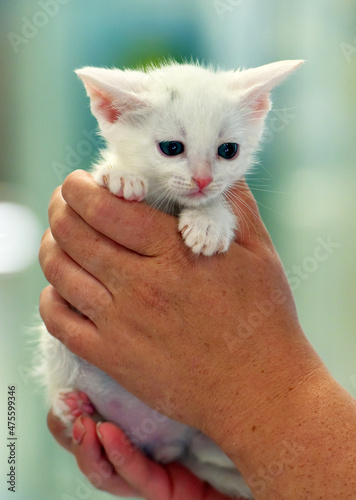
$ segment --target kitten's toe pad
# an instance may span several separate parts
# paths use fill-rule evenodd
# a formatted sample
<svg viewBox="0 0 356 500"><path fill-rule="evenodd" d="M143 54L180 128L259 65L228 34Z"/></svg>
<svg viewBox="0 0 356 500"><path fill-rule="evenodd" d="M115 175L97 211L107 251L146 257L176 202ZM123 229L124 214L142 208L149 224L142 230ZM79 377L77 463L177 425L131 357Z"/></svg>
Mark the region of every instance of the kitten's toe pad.
<svg viewBox="0 0 356 500"><path fill-rule="evenodd" d="M121 197L129 201L141 201L146 197L147 188L146 181L142 177L128 174L124 174L118 171L113 170L108 173L102 175L102 185L106 186L115 196Z"/></svg>
<svg viewBox="0 0 356 500"><path fill-rule="evenodd" d="M194 253L210 256L216 253L221 253L227 251L234 234L233 229L220 224L213 220L187 211L188 212L182 213L179 224L179 229L186 244L191 248Z"/></svg>
<svg viewBox="0 0 356 500"><path fill-rule="evenodd" d="M52 406L52 410L55 415L60 418L60 419L66 427L71 427L77 417L84 414L92 416L96 413L96 409L88 397L84 392L74 390L76 389L64 389L58 392L57 396L54 400Z"/></svg>

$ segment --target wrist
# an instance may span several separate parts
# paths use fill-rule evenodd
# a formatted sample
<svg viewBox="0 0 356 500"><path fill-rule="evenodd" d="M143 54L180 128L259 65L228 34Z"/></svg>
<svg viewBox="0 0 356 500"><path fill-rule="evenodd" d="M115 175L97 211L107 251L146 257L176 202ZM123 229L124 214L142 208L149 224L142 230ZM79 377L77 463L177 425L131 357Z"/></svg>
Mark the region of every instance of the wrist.
<svg viewBox="0 0 356 500"><path fill-rule="evenodd" d="M356 489L356 480L353 472L356 467L356 404L354 399L336 383L308 342L303 349L296 350L293 356L280 361L280 377L275 381L268 380L266 372L259 377L253 372L244 391L240 390L233 402L225 403L225 409L206 431L231 459L244 476L256 499L277 499L292 500L308 498L328 498L329 493L334 498L354 498L346 495ZM350 472L350 479L344 480L346 467ZM250 398L244 393L250 392Z"/></svg>
<svg viewBox="0 0 356 500"><path fill-rule="evenodd" d="M242 432L238 442L242 442L242 437L256 431L265 422L270 429L274 421L278 427L280 419L285 418L281 411L288 413L290 409L290 402L295 400L296 390L303 392L304 388L314 384L314 373L316 378L328 373L324 365L307 340L299 326L295 331L274 342L272 336L264 343L268 346L255 356L236 356L236 371L229 373L228 380L223 381L210 402L209 412L209 421L205 422L205 432L221 446L228 449L232 444L228 434Z"/></svg>

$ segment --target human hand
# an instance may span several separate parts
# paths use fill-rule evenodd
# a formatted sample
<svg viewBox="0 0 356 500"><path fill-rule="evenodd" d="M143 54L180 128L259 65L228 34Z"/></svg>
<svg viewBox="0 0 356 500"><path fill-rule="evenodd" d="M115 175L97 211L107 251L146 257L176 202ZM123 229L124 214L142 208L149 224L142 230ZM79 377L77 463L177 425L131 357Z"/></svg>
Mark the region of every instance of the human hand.
<svg viewBox="0 0 356 500"><path fill-rule="evenodd" d="M239 234L227 253L207 258L194 256L181 240L174 217L154 211L143 203L131 203L115 197L105 189L98 186L89 174L78 170L68 177L61 188L55 191L49 207L50 230L46 232L41 246L40 261L46 276L51 285L41 295L40 311L50 333L60 340L72 351L102 369L130 391L151 406L176 419L201 429L220 443L228 431L226 424L242 430L250 418L255 418L257 406L262 419L271 417L267 409L315 368L315 358L300 328L291 292L278 256L259 216L256 204L246 185L242 184L235 191L235 212L241 212ZM70 304L87 316L80 316L73 311ZM169 411L161 404L169 400Z"/></svg>
<svg viewBox="0 0 356 500"><path fill-rule="evenodd" d="M355 426L356 404L353 398L336 383L306 339L300 327L290 289L279 259L260 218L252 195L243 183L235 193L235 212L241 212L241 229L227 254L195 258L178 235L176 218L152 210L143 203L129 203L115 197L103 188L99 188L88 173L73 172L53 195L49 211L51 230L46 232L41 246L40 259L43 270L50 283L41 296L40 311L49 331L74 352L105 371L134 394L157 410L200 429L213 439L230 457L244 476L256 499L338 498L353 499L355 491ZM293 445L293 456L285 456L285 443ZM87 316L80 316L71 309L70 304ZM274 474L276 463L282 474Z"/></svg>
<svg viewBox="0 0 356 500"><path fill-rule="evenodd" d="M116 496L135 497L141 497L147 500L229 500L226 496L218 492L206 483L201 481L179 463L171 463L163 466L152 461L145 456L133 445L119 428L110 423L101 423L99 427L90 417L84 415L76 419L73 426L73 439L65 434L63 424L50 410L47 421L49 429L55 438L62 446L73 454L81 471L95 487Z"/></svg>

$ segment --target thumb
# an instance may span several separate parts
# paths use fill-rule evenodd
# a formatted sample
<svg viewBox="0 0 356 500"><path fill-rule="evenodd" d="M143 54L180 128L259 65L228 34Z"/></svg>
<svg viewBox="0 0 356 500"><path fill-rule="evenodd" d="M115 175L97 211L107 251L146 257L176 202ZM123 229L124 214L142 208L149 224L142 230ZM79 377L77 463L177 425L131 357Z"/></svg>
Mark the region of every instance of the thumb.
<svg viewBox="0 0 356 500"><path fill-rule="evenodd" d="M140 254L151 257L162 254L171 249L179 239L175 217L155 210L143 203L129 202L110 193L108 189L99 186L92 176L85 171L77 170L68 175L62 186L62 195L65 201L88 225L107 237L121 246ZM171 238L165 237L170 230Z"/></svg>

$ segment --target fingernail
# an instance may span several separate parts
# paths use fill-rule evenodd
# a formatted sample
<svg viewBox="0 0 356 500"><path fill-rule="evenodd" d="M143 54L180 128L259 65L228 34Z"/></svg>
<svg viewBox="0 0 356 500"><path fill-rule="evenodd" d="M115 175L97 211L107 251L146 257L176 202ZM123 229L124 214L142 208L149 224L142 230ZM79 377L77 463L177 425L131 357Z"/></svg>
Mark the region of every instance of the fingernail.
<svg viewBox="0 0 356 500"><path fill-rule="evenodd" d="M99 438L101 441L103 438L103 437L101 433L99 427L100 429L100 424L101 426L102 422L98 422L96 425L96 431Z"/></svg>
<svg viewBox="0 0 356 500"><path fill-rule="evenodd" d="M80 416L75 422L72 433L73 439L76 444L80 444L86 432L86 429L84 425L82 420L82 416Z"/></svg>

